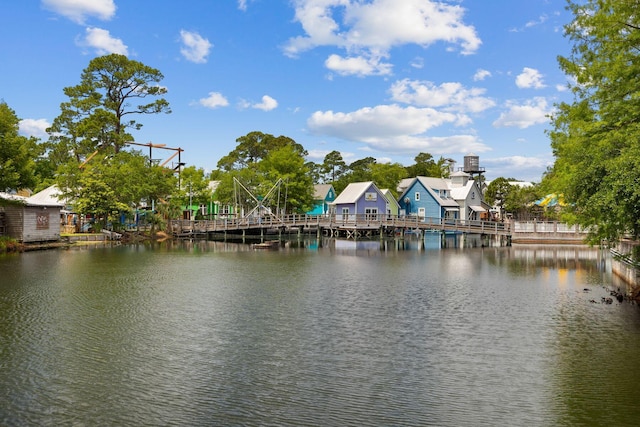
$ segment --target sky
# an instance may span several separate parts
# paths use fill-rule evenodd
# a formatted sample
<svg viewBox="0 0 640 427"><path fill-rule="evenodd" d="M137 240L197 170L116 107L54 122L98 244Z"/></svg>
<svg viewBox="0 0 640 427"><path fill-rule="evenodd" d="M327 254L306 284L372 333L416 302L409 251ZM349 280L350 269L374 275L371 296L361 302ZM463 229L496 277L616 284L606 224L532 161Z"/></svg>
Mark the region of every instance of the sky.
<svg viewBox="0 0 640 427"><path fill-rule="evenodd" d="M568 56L571 46L562 29L571 19L564 0L192 0L185 2L170 0L32 0L2 2L0 9L4 24L0 27L0 97L20 118L20 134L47 139L45 130L60 113L60 104L68 100L62 89L79 84L81 73L93 58L114 52L161 71L172 114L135 116L143 129L131 131L136 141L183 149L181 161L208 171L216 169L217 162L236 147L236 139L254 131L290 137L307 149L309 160L320 164L328 153L337 149L347 163L371 156L381 163L396 162L409 167L419 153L429 153L435 158L452 158L461 169L465 155L476 154L488 180L504 177L537 182L554 159L546 131L550 130L549 118L559 102L571 102L567 77L559 70L557 56ZM156 149L152 156L163 161L176 151Z"/></svg>

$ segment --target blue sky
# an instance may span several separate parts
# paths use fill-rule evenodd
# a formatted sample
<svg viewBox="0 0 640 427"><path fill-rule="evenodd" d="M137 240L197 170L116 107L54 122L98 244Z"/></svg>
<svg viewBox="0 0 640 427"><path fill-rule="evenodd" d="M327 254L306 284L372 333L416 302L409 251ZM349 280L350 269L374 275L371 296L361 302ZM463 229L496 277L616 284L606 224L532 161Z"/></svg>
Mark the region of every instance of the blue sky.
<svg viewBox="0 0 640 427"><path fill-rule="evenodd" d="M321 163L327 153L338 149L347 163L369 156L410 166L420 151L454 159L461 168L465 154L477 154L489 180L501 176L537 182L553 159L547 135L548 117L558 102L571 100L566 78L557 66L557 56L570 53L569 41L563 37L563 26L571 20L563 0L514 1L510 0L197 0L182 3L171 0L35 0L4 2L0 7L4 19L0 31L0 97L21 117L20 133L46 138L44 130L59 113L60 103L66 100L62 88L80 83L80 74L93 57L118 52L161 71L172 114L136 117L144 128L134 132L135 141L183 148L182 161L209 171L215 168L219 159L235 148L237 138L253 131L291 137L308 150L310 160ZM158 159L169 157L173 152L156 149Z"/></svg>

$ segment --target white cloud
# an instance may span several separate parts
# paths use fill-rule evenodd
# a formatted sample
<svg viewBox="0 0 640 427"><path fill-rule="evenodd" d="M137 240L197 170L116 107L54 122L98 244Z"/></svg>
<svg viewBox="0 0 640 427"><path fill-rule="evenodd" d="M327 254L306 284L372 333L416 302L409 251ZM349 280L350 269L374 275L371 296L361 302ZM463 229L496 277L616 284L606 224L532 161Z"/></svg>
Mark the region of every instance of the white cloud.
<svg viewBox="0 0 640 427"><path fill-rule="evenodd" d="M540 89L545 87L543 82L543 78L539 71L533 68L525 67L522 72L516 78L516 85L520 88L531 88Z"/></svg>
<svg viewBox="0 0 640 427"><path fill-rule="evenodd" d="M41 0L44 7L54 12L64 16L76 23L83 25L88 17L95 17L101 20L109 20L115 15L116 7L113 0Z"/></svg>
<svg viewBox="0 0 640 427"><path fill-rule="evenodd" d="M350 141L362 143L373 149L394 153L411 153L423 151L438 154L452 152L485 151L489 148L471 135L456 135L444 137L436 137L424 135L428 130L448 123L454 123L459 120L457 115L428 108L404 107L393 104L361 109L350 113L344 113L329 111L318 111L312 114L307 122L309 128L311 132Z"/></svg>
<svg viewBox="0 0 640 427"><path fill-rule="evenodd" d="M553 159L551 155L546 156L535 156L531 157L523 156L509 156L493 158L486 158L482 160L482 164L492 171L498 171L496 177L501 176L506 178L511 177L521 180L533 182L540 182L543 174L549 166L553 165Z"/></svg>
<svg viewBox="0 0 640 427"><path fill-rule="evenodd" d="M23 135L29 137L45 138L49 136L45 130L52 125L45 119L24 119L19 122L19 132Z"/></svg>
<svg viewBox="0 0 640 427"><path fill-rule="evenodd" d="M184 30L180 30L180 40L183 45L180 49L181 54L188 60L195 63L206 63L208 55L212 46L208 39L204 38L197 33Z"/></svg>
<svg viewBox="0 0 640 427"><path fill-rule="evenodd" d="M420 57L416 57L410 62L410 66L411 66L415 68L420 69L424 68L424 58Z"/></svg>
<svg viewBox="0 0 640 427"><path fill-rule="evenodd" d="M262 98L262 102L251 105L252 108L259 109L265 111L270 111L278 107L278 102L273 98L265 94Z"/></svg>
<svg viewBox="0 0 640 427"><path fill-rule="evenodd" d="M369 58L386 57L393 47L408 44L417 44L425 47L438 42L443 42L460 48L462 54L470 54L476 51L481 43L474 27L463 23L464 10L461 6L447 4L430 0L375 0L367 2L344 0L296 0L295 19L302 25L305 35L291 38L286 45L284 50L287 55L294 56L319 46L333 46L346 51L349 57L362 57ZM380 72L375 66L372 71Z"/></svg>
<svg viewBox="0 0 640 427"><path fill-rule="evenodd" d="M544 23L548 20L548 16L546 15L541 15L538 19L534 21L530 21L525 24L525 27L528 28L543 24Z"/></svg>
<svg viewBox="0 0 640 427"><path fill-rule="evenodd" d="M394 83L391 87L392 99L396 101L419 106L430 107L436 108L441 107L448 111L467 112L478 113L495 106L495 102L490 98L483 96L486 90L482 88L476 88L466 89L461 83L453 82L443 83L437 87L433 82L404 79Z"/></svg>
<svg viewBox="0 0 640 427"><path fill-rule="evenodd" d="M473 78L474 81L482 81L486 79L487 77L491 77L492 73L487 70L482 69L478 69L474 75Z"/></svg>
<svg viewBox="0 0 640 427"><path fill-rule="evenodd" d="M355 75L359 76L376 75L387 75L391 73L392 64L386 63L381 63L380 58L364 57L364 56L344 58L336 54L332 54L325 62L325 66L329 69L341 75Z"/></svg>
<svg viewBox="0 0 640 427"><path fill-rule="evenodd" d="M115 53L124 55L128 55L128 47L123 43L121 39L115 38L110 35L109 31L100 28L90 27L85 29L85 38L77 42L78 46L89 47L95 49L98 55L102 55Z"/></svg>
<svg viewBox="0 0 640 427"><path fill-rule="evenodd" d="M492 123L494 127L516 127L523 129L534 125L549 122L548 116L552 111L548 108L546 99L543 97L537 97L529 101L522 105L519 105L511 101L506 104L508 111L502 113L498 119Z"/></svg>
<svg viewBox="0 0 640 427"><path fill-rule="evenodd" d="M220 107L224 107L229 105L228 101L221 93L217 92L210 92L208 98L202 98L197 102L202 106L213 109Z"/></svg>
<svg viewBox="0 0 640 427"><path fill-rule="evenodd" d="M246 11L247 9L247 4L246 0L238 0L238 9L243 10L241 11Z"/></svg>

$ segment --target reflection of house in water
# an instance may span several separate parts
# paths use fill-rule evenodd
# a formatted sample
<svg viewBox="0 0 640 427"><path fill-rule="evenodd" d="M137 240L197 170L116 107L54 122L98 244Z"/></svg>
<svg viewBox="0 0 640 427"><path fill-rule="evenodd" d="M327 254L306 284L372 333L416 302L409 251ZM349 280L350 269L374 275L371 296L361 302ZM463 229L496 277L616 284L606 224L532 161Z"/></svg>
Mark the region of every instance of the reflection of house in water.
<svg viewBox="0 0 640 427"><path fill-rule="evenodd" d="M350 240L335 239L335 249L341 251L374 251L379 252L381 249L381 242L377 240Z"/></svg>

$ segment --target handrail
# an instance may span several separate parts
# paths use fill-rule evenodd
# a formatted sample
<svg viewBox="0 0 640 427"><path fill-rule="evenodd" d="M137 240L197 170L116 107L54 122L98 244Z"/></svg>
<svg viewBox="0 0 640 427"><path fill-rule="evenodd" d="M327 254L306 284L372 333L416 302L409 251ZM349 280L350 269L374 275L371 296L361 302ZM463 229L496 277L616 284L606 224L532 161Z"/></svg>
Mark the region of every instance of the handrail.
<svg viewBox="0 0 640 427"><path fill-rule="evenodd" d="M389 215L385 214L355 214L343 215L339 214L321 215L292 214L279 217L273 216L237 218L223 218L211 220L171 220L172 229L177 230L195 232L213 232L236 231L252 229L268 229L309 228L313 227L351 229L398 228L428 230L453 231L484 234L511 234L510 222L505 223L492 221L450 219L427 217Z"/></svg>

